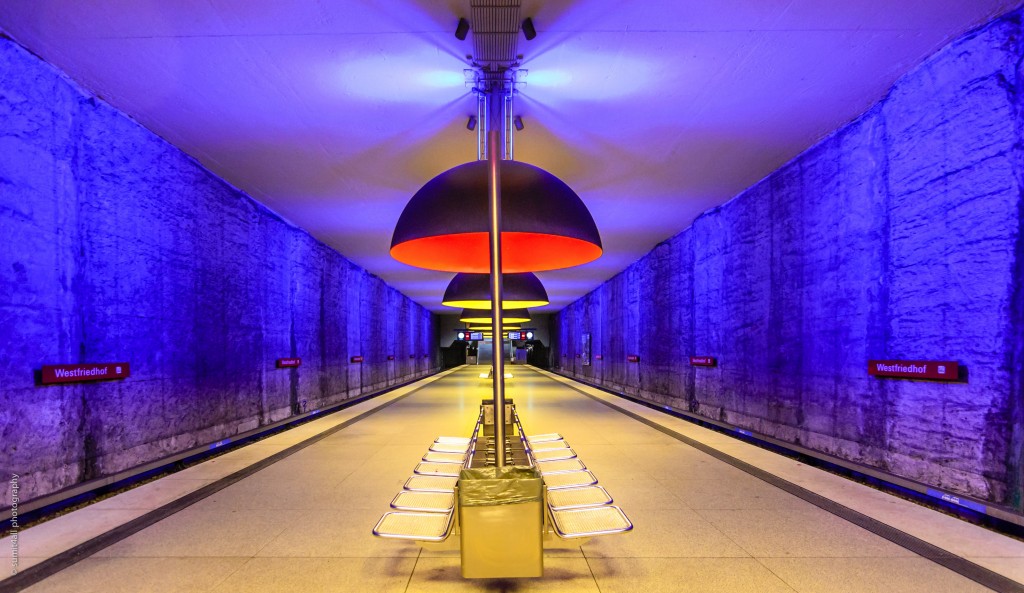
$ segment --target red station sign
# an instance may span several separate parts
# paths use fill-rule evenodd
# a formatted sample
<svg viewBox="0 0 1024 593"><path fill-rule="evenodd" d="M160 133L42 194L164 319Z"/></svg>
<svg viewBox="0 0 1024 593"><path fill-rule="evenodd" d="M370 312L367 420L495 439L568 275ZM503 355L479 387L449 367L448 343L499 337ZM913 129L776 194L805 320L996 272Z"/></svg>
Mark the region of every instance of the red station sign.
<svg viewBox="0 0 1024 593"><path fill-rule="evenodd" d="M896 360L868 360L868 372L871 376L929 379L936 379L950 381L958 380L959 375L957 362L949 361L918 361Z"/></svg>
<svg viewBox="0 0 1024 593"><path fill-rule="evenodd" d="M361 356L353 356L349 359L351 363L362 363L365 357Z"/></svg>
<svg viewBox="0 0 1024 593"><path fill-rule="evenodd" d="M280 358L276 360L276 364L277 368L296 368L301 366L301 358Z"/></svg>
<svg viewBox="0 0 1024 593"><path fill-rule="evenodd" d="M701 356L692 356L688 358L690 366L713 367L717 366L717 360L715 357Z"/></svg>
<svg viewBox="0 0 1024 593"><path fill-rule="evenodd" d="M597 360L603 360L603 355L599 354L598 354L593 357Z"/></svg>
<svg viewBox="0 0 1024 593"><path fill-rule="evenodd" d="M41 378L42 384L74 383L127 378L130 374L129 362L115 362L113 363L77 364L61 365L43 365Z"/></svg>
<svg viewBox="0 0 1024 593"><path fill-rule="evenodd" d="M633 363L638 363L640 359L639 355L631 354L632 355L627 355L627 361Z"/></svg>

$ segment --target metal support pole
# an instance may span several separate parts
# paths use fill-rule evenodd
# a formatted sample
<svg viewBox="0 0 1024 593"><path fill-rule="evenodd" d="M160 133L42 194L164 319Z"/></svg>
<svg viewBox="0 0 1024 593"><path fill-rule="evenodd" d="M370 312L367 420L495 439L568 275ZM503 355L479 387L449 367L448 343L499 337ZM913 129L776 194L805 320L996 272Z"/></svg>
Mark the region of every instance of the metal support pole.
<svg viewBox="0 0 1024 593"><path fill-rule="evenodd" d="M493 393L495 432L495 463L498 468L504 467L506 454L505 439L505 423L504 358L502 317L501 313L502 295L501 222L501 190L500 167L500 124L489 126L488 136L489 192L489 234L493 341L501 347L491 349L495 353L494 360ZM490 123L496 123L496 113L500 118L503 102L497 90L493 90L490 99Z"/></svg>

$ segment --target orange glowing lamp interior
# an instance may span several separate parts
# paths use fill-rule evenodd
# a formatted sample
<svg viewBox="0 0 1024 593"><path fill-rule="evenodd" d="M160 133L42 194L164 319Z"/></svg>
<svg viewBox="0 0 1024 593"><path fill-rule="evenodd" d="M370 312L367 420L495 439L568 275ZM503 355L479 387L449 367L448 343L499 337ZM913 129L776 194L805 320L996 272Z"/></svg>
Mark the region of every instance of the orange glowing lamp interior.
<svg viewBox="0 0 1024 593"><path fill-rule="evenodd" d="M597 259L602 254L602 248L595 244L580 239L548 234L513 232L502 232L502 272L507 273L529 272L561 269L581 265ZM490 273L488 232L476 232L434 236L411 240L392 246L390 254L397 260L412 266L439 271L481 273Z"/></svg>

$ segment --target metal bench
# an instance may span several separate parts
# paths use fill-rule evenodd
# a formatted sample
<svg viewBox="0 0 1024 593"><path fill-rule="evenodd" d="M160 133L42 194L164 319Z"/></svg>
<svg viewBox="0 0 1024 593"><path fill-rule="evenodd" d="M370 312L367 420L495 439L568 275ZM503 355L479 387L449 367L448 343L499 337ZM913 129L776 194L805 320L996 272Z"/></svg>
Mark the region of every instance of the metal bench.
<svg viewBox="0 0 1024 593"><path fill-rule="evenodd" d="M493 461L493 439L482 438L478 452L477 439L483 419L482 411L471 438L441 436L436 439L403 487L391 502L392 512L385 513L372 531L379 537L417 541L429 545L446 540L456 529L456 489L461 470L468 465L474 453ZM561 435L556 433L525 436L517 414L513 410L513 419L524 445L529 462L539 470L544 481L547 521L543 530L564 539L580 539L629 531L634 527L620 507L614 506L612 497L598 482Z"/></svg>
<svg viewBox="0 0 1024 593"><path fill-rule="evenodd" d="M576 453L558 433L526 437L530 452L530 456L541 473L546 487L547 515L555 535L563 539L578 539L620 533L632 530L633 525L619 507L612 505L613 499L605 489L598 485L598 480L577 457Z"/></svg>

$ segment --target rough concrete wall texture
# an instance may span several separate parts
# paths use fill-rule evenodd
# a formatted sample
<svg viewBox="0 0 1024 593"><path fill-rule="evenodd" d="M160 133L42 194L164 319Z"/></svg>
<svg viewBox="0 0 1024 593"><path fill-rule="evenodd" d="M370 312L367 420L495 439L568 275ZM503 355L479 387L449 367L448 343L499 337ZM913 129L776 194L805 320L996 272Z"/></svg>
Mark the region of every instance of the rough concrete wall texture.
<svg viewBox="0 0 1024 593"><path fill-rule="evenodd" d="M21 500L30 499L295 415L437 371L436 322L429 312L216 177L187 156L104 103L84 94L61 74L7 40L0 40L0 409L0 475L20 474ZM131 363L131 377L123 381L41 387L33 375L44 364L119 362ZM276 358L302 357L302 366L296 370L275 369ZM0 490L0 508L11 506L6 477ZM366 357L363 365L348 362L356 354Z"/></svg>
<svg viewBox="0 0 1024 593"><path fill-rule="evenodd" d="M1024 299L1024 240L1022 236L1022 57L1021 12L1012 13L956 40L900 79L882 101L731 201L699 217L691 226L588 295L564 309L553 322L556 363L563 371L636 396L677 407L951 491L1022 510ZM966 367L967 382L951 383L873 378L867 375L868 359L953 360ZM601 337L595 369L582 369L575 362L582 331ZM690 355L718 357L717 368L691 368L686 362ZM639 364L626 362L627 354L640 354Z"/></svg>

